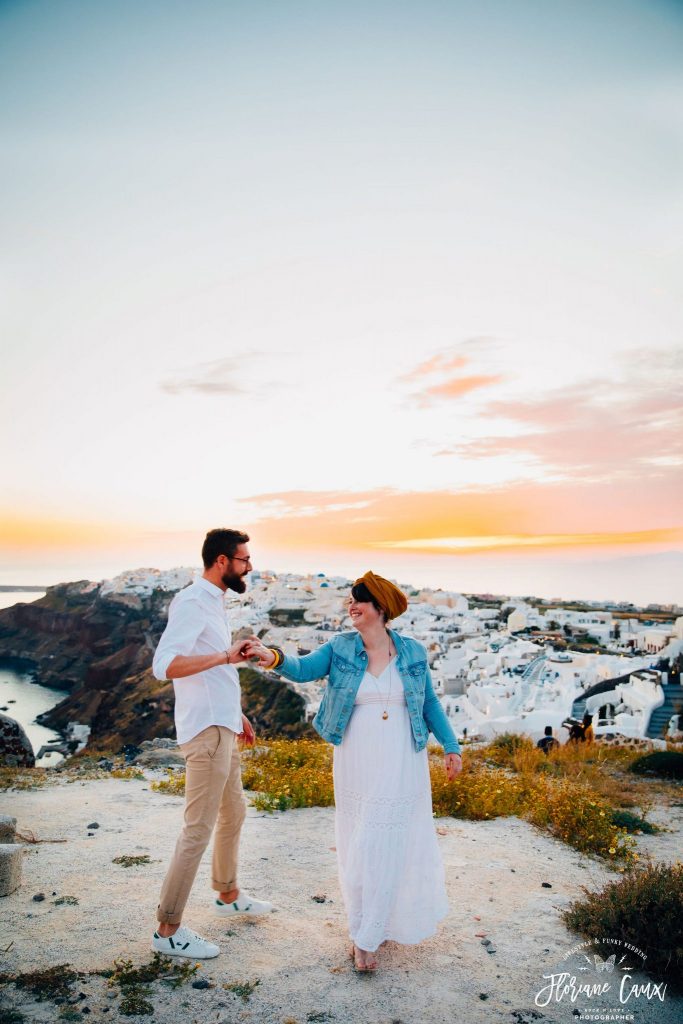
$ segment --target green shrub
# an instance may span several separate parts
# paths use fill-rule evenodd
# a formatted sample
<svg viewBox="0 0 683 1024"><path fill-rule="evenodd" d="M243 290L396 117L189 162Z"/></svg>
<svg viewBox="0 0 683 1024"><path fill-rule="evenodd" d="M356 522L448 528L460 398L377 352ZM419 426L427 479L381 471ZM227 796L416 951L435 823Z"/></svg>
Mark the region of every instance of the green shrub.
<svg viewBox="0 0 683 1024"><path fill-rule="evenodd" d="M664 778L683 779L683 753L667 750L652 753L639 758L630 765L630 771L643 775L649 774Z"/></svg>
<svg viewBox="0 0 683 1024"><path fill-rule="evenodd" d="M659 827L649 822L644 818L625 810L613 810L611 814L611 819L614 825L625 830L630 833L654 834L661 831Z"/></svg>
<svg viewBox="0 0 683 1024"><path fill-rule="evenodd" d="M200 965L187 960L174 960L155 952L151 960L147 963L135 966L131 960L119 959L115 960L112 969L102 972L103 976L107 978L109 986L118 985L123 989L144 985L159 980L173 988L179 987L186 981L194 977Z"/></svg>
<svg viewBox="0 0 683 1024"><path fill-rule="evenodd" d="M568 927L590 939L598 934L632 944L648 955L643 966L656 980L666 980L679 988L683 988L683 864L679 863L673 865L648 863L642 867L631 868L618 881L610 882L600 891L592 892L583 886L585 898L574 902L562 914Z"/></svg>
<svg viewBox="0 0 683 1024"><path fill-rule="evenodd" d="M17 989L23 989L28 991L39 1001L49 1000L59 997L67 997L71 995L71 987L79 978L79 973L72 969L69 964L62 964L41 970L31 971L15 975L10 974L0 975L0 985L13 981Z"/></svg>

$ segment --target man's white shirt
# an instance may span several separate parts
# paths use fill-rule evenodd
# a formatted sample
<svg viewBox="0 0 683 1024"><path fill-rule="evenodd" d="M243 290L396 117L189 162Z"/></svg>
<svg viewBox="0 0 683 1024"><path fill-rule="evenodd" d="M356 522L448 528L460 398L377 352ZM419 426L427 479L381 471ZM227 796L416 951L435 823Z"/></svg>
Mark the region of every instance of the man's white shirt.
<svg viewBox="0 0 683 1024"><path fill-rule="evenodd" d="M168 624L161 638L153 659L153 673L158 680L166 680L169 666L176 656L198 656L227 651L231 644L231 635L224 603L224 592L203 577L198 577L191 585L176 594L169 608ZM223 664L191 676L173 680L175 695L175 723L178 743L185 743L211 725L225 726L239 735L242 731L241 695L238 671L234 665Z"/></svg>

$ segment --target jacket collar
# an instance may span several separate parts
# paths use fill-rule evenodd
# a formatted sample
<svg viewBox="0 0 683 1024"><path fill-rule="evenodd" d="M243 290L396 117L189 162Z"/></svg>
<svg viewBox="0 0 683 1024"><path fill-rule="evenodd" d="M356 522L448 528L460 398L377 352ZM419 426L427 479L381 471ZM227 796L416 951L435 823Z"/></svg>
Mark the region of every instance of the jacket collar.
<svg viewBox="0 0 683 1024"><path fill-rule="evenodd" d="M403 638L399 633L392 629L387 630L394 644L397 654L397 661L402 662L405 649L405 642ZM355 641L355 653L357 657L364 648L361 634L356 630Z"/></svg>

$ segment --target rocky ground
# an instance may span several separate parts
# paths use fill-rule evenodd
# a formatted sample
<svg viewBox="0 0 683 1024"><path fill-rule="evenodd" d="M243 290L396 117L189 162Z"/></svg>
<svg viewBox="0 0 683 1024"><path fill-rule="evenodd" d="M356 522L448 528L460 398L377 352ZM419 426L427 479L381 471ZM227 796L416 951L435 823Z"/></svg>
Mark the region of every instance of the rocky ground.
<svg viewBox="0 0 683 1024"><path fill-rule="evenodd" d="M349 960L344 914L337 883L332 808L316 808L269 815L250 809L243 835L241 881L246 890L273 900L278 910L265 919L226 921L211 916L208 859L202 864L187 913L186 922L220 945L223 953L175 990L158 980L148 985L144 998L154 1009L153 1016L133 1018L175 1024L243 1021L258 1024L304 1024L326 1021L341 1024L425 1024L447 1020L481 1024L492 1022L574 1021L581 1007L619 1007L615 989L596 999L537 1007L534 997L547 983L542 976L567 969L566 953L581 940L562 925L559 911L579 894L582 885L599 887L614 876L607 868L514 818L484 822L438 819L435 824L446 869L451 911L435 937L417 947L386 946L376 976L355 975ZM149 782L161 773L148 770L146 780L113 779L71 781L63 775L42 789L3 794L3 811L17 816L19 829L44 841L26 846L22 888L0 902L2 971L16 973L68 964L84 973L65 996L40 1002L11 984L4 987L5 1020L51 1022L63 1020L113 1021L122 1019L121 989L94 973L111 967L116 957L142 964L152 959L149 946L158 891L181 822L183 799L152 792ZM647 1024L672 1024L683 1017L683 1001L666 994L665 1000L637 998L617 1011ZM680 850L681 808L671 809L670 831L640 840L657 858L672 860ZM113 864L114 857L148 857L151 862L131 867ZM604 981L592 968L580 980Z"/></svg>

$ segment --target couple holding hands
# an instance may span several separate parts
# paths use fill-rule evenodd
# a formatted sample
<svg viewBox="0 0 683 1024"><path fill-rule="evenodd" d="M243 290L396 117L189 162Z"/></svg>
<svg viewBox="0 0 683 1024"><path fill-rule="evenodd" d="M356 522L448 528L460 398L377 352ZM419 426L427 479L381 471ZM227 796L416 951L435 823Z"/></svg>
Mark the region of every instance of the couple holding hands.
<svg viewBox="0 0 683 1024"><path fill-rule="evenodd" d="M254 731L241 710L239 676L235 666L246 659L258 659L258 665L299 683L327 678L327 685L313 725L321 737L334 745L335 831L340 883L347 916L355 969L366 973L377 969L377 950L387 940L413 945L432 935L448 910L443 869L433 821L427 743L430 732L443 745L447 777L453 780L461 769L460 746L433 688L424 646L388 627L390 621L407 610L406 596L392 583L369 571L354 583L347 603L353 630L335 635L312 654L296 658L253 638L233 644L223 598L227 589L243 594L251 564L247 533L221 528L208 533L202 548L204 574L175 596L152 664L156 678L174 680L176 736L187 766L184 824L162 887L152 948L163 954L199 959L217 956L221 950L182 924L183 913L203 853L214 832L212 865L213 911L222 917L270 913L274 906L246 893L237 882L239 836L246 812L240 772L238 736L249 746L254 744Z"/></svg>

